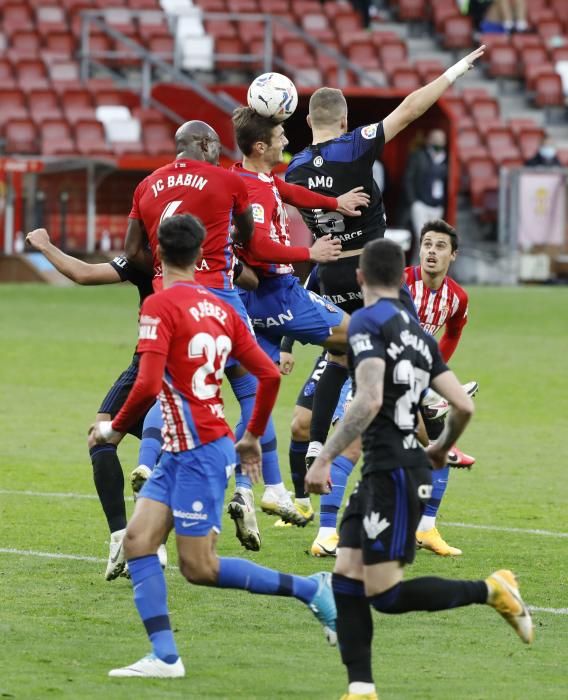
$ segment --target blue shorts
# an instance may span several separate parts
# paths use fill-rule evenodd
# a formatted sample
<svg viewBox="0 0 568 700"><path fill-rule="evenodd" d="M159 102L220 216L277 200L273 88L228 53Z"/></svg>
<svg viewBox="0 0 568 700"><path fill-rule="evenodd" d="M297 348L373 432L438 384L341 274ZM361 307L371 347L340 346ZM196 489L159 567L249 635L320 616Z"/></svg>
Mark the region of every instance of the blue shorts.
<svg viewBox="0 0 568 700"><path fill-rule="evenodd" d="M226 436L212 442L180 453L163 452L159 463L153 471L140 493L140 497L146 498L163 503L172 510L176 535L197 537L205 536L212 530L220 533L225 492L229 478L234 470L236 459L234 442Z"/></svg>
<svg viewBox="0 0 568 700"><path fill-rule="evenodd" d="M251 322L244 304L237 289L227 289L207 288L215 295L234 308L239 316L245 323L253 335L255 335ZM236 360L229 356L225 366L226 368L234 366L238 364Z"/></svg>
<svg viewBox="0 0 568 700"><path fill-rule="evenodd" d="M337 406L333 415L332 421L332 425L344 418L345 412L348 406L353 401L352 386L352 382L350 378L345 381L345 382L342 388Z"/></svg>
<svg viewBox="0 0 568 700"><path fill-rule="evenodd" d="M293 275L281 275L277 276L262 278L256 291L239 291L243 300L255 331L259 344L275 362L279 362L280 342L284 335L289 336L305 344L321 345L331 334L332 329L341 323L344 313L340 308L313 292L306 290Z"/></svg>

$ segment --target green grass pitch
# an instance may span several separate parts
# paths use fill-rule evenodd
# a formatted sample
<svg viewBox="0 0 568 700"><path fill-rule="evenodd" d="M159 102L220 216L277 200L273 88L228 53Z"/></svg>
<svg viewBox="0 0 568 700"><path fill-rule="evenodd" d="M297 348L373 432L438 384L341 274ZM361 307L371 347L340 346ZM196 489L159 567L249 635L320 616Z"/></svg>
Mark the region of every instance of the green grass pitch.
<svg viewBox="0 0 568 700"><path fill-rule="evenodd" d="M180 681L111 680L105 676L110 668L132 662L147 652L149 646L133 605L128 581L104 582L108 532L93 488L85 434L108 387L128 364L136 336L136 292L127 286L94 289L4 285L0 287L1 350L0 375L0 697L23 699L111 697L115 700L135 698L337 700L347 686L337 651L327 647L317 622L298 601L190 587L172 566L167 573L172 622L188 676ZM535 608L536 642L527 648L493 610L480 605L439 614L375 615L374 671L381 700L564 700L568 695L568 531L566 470L568 466L568 292L565 288L470 289L470 321L452 365L462 381L477 379L480 383L476 417L459 445L478 459L471 473L453 472L438 523L447 541L465 550L461 559L442 559L421 551L407 576L485 577L496 568L510 567L518 574L524 599ZM317 527L273 529L273 519L259 513L264 545L259 553L242 553L227 519L218 547L223 555L248 557L261 564L303 574L332 568L332 561L310 559L306 554ZM288 482L288 424L296 394L314 358L314 348L298 348L294 375L284 379L275 414L283 473ZM136 463L137 441L129 438L119 450L127 474ZM237 412L230 391L226 391L229 418L234 421ZM170 561L175 564L174 547L169 545ZM81 558L54 558L57 553Z"/></svg>

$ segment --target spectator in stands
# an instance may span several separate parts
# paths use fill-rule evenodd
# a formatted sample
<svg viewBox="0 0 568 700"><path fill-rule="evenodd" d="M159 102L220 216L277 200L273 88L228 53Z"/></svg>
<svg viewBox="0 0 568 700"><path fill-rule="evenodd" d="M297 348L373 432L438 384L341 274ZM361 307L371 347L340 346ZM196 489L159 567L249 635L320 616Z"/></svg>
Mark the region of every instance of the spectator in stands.
<svg viewBox="0 0 568 700"><path fill-rule="evenodd" d="M561 167L562 165L557 156L557 150L555 145L551 138L545 135L542 140L537 153L531 158L525 161L525 166L538 166Z"/></svg>
<svg viewBox="0 0 568 700"><path fill-rule="evenodd" d="M367 28L370 26L371 0L351 0L351 3L356 11L361 15L363 22L364 27Z"/></svg>
<svg viewBox="0 0 568 700"><path fill-rule="evenodd" d="M448 169L447 158L447 138L445 132L440 129L434 129L428 133L424 146L414 151L409 157L403 179L403 194L405 210L409 211L413 238L410 256L415 249L417 240L424 223L430 220L444 218Z"/></svg>
<svg viewBox="0 0 568 700"><path fill-rule="evenodd" d="M526 0L470 0L468 11L473 18L474 26L480 31L485 33L524 32L528 31L528 24L526 18Z"/></svg>

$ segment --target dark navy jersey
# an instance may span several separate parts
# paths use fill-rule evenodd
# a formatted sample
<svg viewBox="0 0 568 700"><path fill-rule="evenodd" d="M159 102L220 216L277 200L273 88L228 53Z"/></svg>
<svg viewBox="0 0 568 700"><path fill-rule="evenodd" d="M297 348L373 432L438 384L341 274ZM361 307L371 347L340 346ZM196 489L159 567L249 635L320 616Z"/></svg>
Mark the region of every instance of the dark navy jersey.
<svg viewBox="0 0 568 700"><path fill-rule="evenodd" d="M128 262L127 258L121 255L114 258L109 264L117 271L123 283L127 281L133 284L138 290L141 305L146 297L153 293L152 282L152 277L141 271Z"/></svg>
<svg viewBox="0 0 568 700"><path fill-rule="evenodd" d="M381 153L385 143L383 124L381 122L358 128L335 139L306 147L292 159L284 176L287 181L326 195L336 197L360 185L371 198L369 206L362 209L361 217L345 217L337 211L325 212L321 210L301 210L305 223L316 237L330 234L340 239L344 251L361 249L367 241L383 237L386 226L385 211L381 192L373 178L373 164Z"/></svg>
<svg viewBox="0 0 568 700"><path fill-rule="evenodd" d="M353 379L354 392L356 393L355 370L362 361L369 358L380 358L386 363L384 379L383 400L381 409L363 434L364 463L362 473L394 469L400 467L410 468L428 466L429 462L424 451L416 439L417 414L421 396L436 376L448 370L442 359L435 339L423 331L418 322L411 317L399 300L384 298L370 306L357 310L352 316L349 327L349 364Z"/></svg>

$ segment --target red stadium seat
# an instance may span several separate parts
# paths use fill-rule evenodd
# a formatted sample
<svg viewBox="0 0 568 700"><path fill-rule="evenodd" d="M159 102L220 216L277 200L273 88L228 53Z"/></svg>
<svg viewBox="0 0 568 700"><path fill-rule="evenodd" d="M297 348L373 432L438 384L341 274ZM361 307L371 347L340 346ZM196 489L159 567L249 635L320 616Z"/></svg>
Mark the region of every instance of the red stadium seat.
<svg viewBox="0 0 568 700"><path fill-rule="evenodd" d="M529 25L535 29L540 21L556 20L556 14L553 9L546 6L546 2L538 3L535 6L534 2L530 2L527 8L527 17Z"/></svg>
<svg viewBox="0 0 568 700"><path fill-rule="evenodd" d="M553 47L549 49L549 53L551 61L555 64L560 61L568 61L568 45L557 47Z"/></svg>
<svg viewBox="0 0 568 700"><path fill-rule="evenodd" d="M474 118L479 124L488 119L495 119L499 118L499 106L496 100L492 98L488 98L482 99L480 98L473 103L470 107Z"/></svg>
<svg viewBox="0 0 568 700"><path fill-rule="evenodd" d="M260 12L270 14L277 15L288 14L292 11L291 9L289 0L259 0L259 8Z"/></svg>
<svg viewBox="0 0 568 700"><path fill-rule="evenodd" d="M542 47L543 45L542 39L539 34L521 33L516 33L511 36L510 42L520 54L518 55L522 57L525 50L530 47Z"/></svg>
<svg viewBox="0 0 568 700"><path fill-rule="evenodd" d="M45 52L50 54L52 57L59 56L66 58L70 58L74 55L76 48L76 42L74 36L68 32L51 32L45 38Z"/></svg>
<svg viewBox="0 0 568 700"><path fill-rule="evenodd" d="M518 135L517 139L522 155L525 160L534 156L539 148L545 133L544 129L536 126L534 127L527 127L522 129Z"/></svg>
<svg viewBox="0 0 568 700"><path fill-rule="evenodd" d="M565 104L562 82L559 74L555 72L545 73L540 74L536 84L535 104L539 107L562 106Z"/></svg>
<svg viewBox="0 0 568 700"><path fill-rule="evenodd" d="M38 90L33 90L28 93L28 104L31 117L34 122L39 123L47 119L62 119L63 115L56 93L51 90L40 89Z"/></svg>
<svg viewBox="0 0 568 700"><path fill-rule="evenodd" d="M380 67L380 62L374 45L370 41L365 43L357 43L351 46L347 50L347 58L352 62L365 69L374 69Z"/></svg>
<svg viewBox="0 0 568 700"><path fill-rule="evenodd" d="M49 66L49 72L51 80L54 85L72 82L78 82L80 78L78 63L74 61L62 61L58 60L53 62Z"/></svg>
<svg viewBox="0 0 568 700"><path fill-rule="evenodd" d="M541 75L547 75L555 72L554 65L546 60L541 63L526 65L524 68L524 77L528 90L534 93Z"/></svg>
<svg viewBox="0 0 568 700"><path fill-rule="evenodd" d="M518 138L520 134L525 130L541 129L540 127L533 119L529 118L510 118L508 122L509 127L514 134Z"/></svg>
<svg viewBox="0 0 568 700"><path fill-rule="evenodd" d="M521 70L516 50L513 46L497 46L492 49L489 60L489 74L495 78L518 78Z"/></svg>
<svg viewBox="0 0 568 700"><path fill-rule="evenodd" d="M307 87L316 88L322 85L323 81L323 77L321 71L317 68L300 68L294 71L293 79L295 84L300 87Z"/></svg>
<svg viewBox="0 0 568 700"><path fill-rule="evenodd" d="M439 61L434 59L425 59L423 60L418 60L415 66L424 84L443 74L446 69L445 65Z"/></svg>
<svg viewBox="0 0 568 700"><path fill-rule="evenodd" d="M161 10L161 8L159 0L128 0L128 4L130 8L140 10L144 9L153 10Z"/></svg>
<svg viewBox="0 0 568 700"><path fill-rule="evenodd" d="M258 4L257 0L227 0L227 9L229 12L252 13L258 12Z"/></svg>
<svg viewBox="0 0 568 700"><path fill-rule="evenodd" d="M451 16L446 19L443 24L443 44L446 49L454 50L467 49L471 48L473 44L473 25L470 16Z"/></svg>
<svg viewBox="0 0 568 700"><path fill-rule="evenodd" d="M387 73L389 73L402 64L406 62L407 56L407 48L405 43L399 40L395 42L391 41L384 43L378 47L378 53L382 64Z"/></svg>
<svg viewBox="0 0 568 700"><path fill-rule="evenodd" d="M65 116L71 122L75 122L84 119L95 119L95 106L93 98L90 92L84 89L66 89L61 94L61 100Z"/></svg>
<svg viewBox="0 0 568 700"><path fill-rule="evenodd" d="M165 61L173 62L174 57L175 41L172 36L155 36L148 39L147 46L151 53Z"/></svg>
<svg viewBox="0 0 568 700"><path fill-rule="evenodd" d="M458 148L460 151L465 148L476 147L482 145L482 141L478 131L476 128L466 128L460 127L458 135Z"/></svg>
<svg viewBox="0 0 568 700"><path fill-rule="evenodd" d="M145 149L142 143L129 141L125 142L117 141L112 141L111 148L114 154L118 156L131 155L145 154Z"/></svg>
<svg viewBox="0 0 568 700"><path fill-rule="evenodd" d="M470 106L478 100L481 99L491 99L491 95L487 89L483 88L464 88L461 93L463 99L466 104Z"/></svg>
<svg viewBox="0 0 568 700"><path fill-rule="evenodd" d="M111 151L106 141L102 123L96 120L91 120L85 119L78 121L75 125L75 138L78 152L83 155L98 157L106 157L111 155Z"/></svg>
<svg viewBox="0 0 568 700"><path fill-rule="evenodd" d="M444 103L450 110L454 117L460 120L468 114L468 108L461 95L459 94L452 94L447 92L443 95L442 99Z"/></svg>
<svg viewBox="0 0 568 700"><path fill-rule="evenodd" d="M146 152L150 155L169 155L173 157L174 148L173 147L173 129L163 120L154 122L150 121L143 124L143 139Z"/></svg>
<svg viewBox="0 0 568 700"><path fill-rule="evenodd" d="M298 39L299 40L292 40L283 44L280 49L284 62L294 68L315 68L315 59L309 47L302 40Z"/></svg>
<svg viewBox="0 0 568 700"><path fill-rule="evenodd" d="M421 80L416 70L411 65L406 67L399 67L394 69L389 75L391 87L403 90L407 92L411 92L422 86Z"/></svg>
<svg viewBox="0 0 568 700"><path fill-rule="evenodd" d="M424 20L427 16L427 6L425 0L399 0L398 5L398 17L400 21L409 21Z"/></svg>
<svg viewBox="0 0 568 700"><path fill-rule="evenodd" d="M516 149L517 147L514 135L507 125L489 127L488 129L484 129L482 124L480 125L484 132L485 140L488 150L491 153L498 150L511 149Z"/></svg>
<svg viewBox="0 0 568 700"><path fill-rule="evenodd" d="M431 5L432 15L436 32L440 34L444 34L444 24L447 19L453 17L460 17L459 11L457 5L454 0L438 0Z"/></svg>
<svg viewBox="0 0 568 700"><path fill-rule="evenodd" d="M148 11L138 17L138 34L144 43L153 37L158 36L172 36L167 23L165 14L161 11Z"/></svg>
<svg viewBox="0 0 568 700"><path fill-rule="evenodd" d="M322 51L317 51L316 56L316 62L318 66L324 73L329 68L333 67L337 67L337 60ZM322 43L323 45L336 52L342 55L341 47L339 45L337 41L327 41Z"/></svg>
<svg viewBox="0 0 568 700"><path fill-rule="evenodd" d="M24 29L34 29L34 24L32 12L28 5L23 3L8 3L3 6L2 10L3 28L7 35L11 35L14 31Z"/></svg>
<svg viewBox="0 0 568 700"><path fill-rule="evenodd" d="M397 43L401 41L400 35L393 31L387 30L378 30L372 29L371 31L363 30L359 30L359 35L364 34L368 38L370 38L373 43L377 48L386 43Z"/></svg>
<svg viewBox="0 0 568 700"><path fill-rule="evenodd" d="M322 6L318 0L294 0L291 4L292 11L295 15L298 21L307 14L312 13L318 13L322 12Z"/></svg>
<svg viewBox="0 0 568 700"><path fill-rule="evenodd" d="M24 96L19 89L0 89L0 124L11 118L17 119L22 118L29 118L29 114Z"/></svg>
<svg viewBox="0 0 568 700"><path fill-rule="evenodd" d="M558 19L545 19L539 21L537 24L537 30L540 36L546 41L556 37L561 37L564 33L563 27L561 21Z"/></svg>
<svg viewBox="0 0 568 700"><path fill-rule="evenodd" d="M43 61L32 59L23 59L15 64L15 70L18 83L21 89L25 91L36 88L48 87L49 83L47 72Z"/></svg>
<svg viewBox="0 0 568 700"><path fill-rule="evenodd" d="M559 160L564 167L568 167L568 149L564 148L563 149L559 149L557 153L557 156Z"/></svg>
<svg viewBox="0 0 568 700"><path fill-rule="evenodd" d="M362 20L359 14L341 5L337 5L338 11L335 15L325 12L329 19L332 26L339 30L339 34L359 31L363 30ZM324 9L335 5L334 3L325 3Z"/></svg>
<svg viewBox="0 0 568 700"><path fill-rule="evenodd" d="M312 13L304 15L301 19L301 26L308 34L318 40L323 41L335 38L336 34L334 30L330 25L326 15L320 12L316 14Z"/></svg>
<svg viewBox="0 0 568 700"><path fill-rule="evenodd" d="M234 22L227 20L205 20L204 25L205 31L216 39L224 38L228 38L232 39L238 36L237 27Z"/></svg>
<svg viewBox="0 0 568 700"><path fill-rule="evenodd" d="M227 8L225 0L197 0L197 5L205 12L226 12Z"/></svg>
<svg viewBox="0 0 568 700"><path fill-rule="evenodd" d="M379 68L370 69L370 68L365 70L365 76L358 76L358 84L363 87L367 87L388 86L389 82L384 72Z"/></svg>
<svg viewBox="0 0 568 700"><path fill-rule="evenodd" d="M330 87L334 87L342 89L351 85L355 84L356 80L354 74L348 70L343 70L339 67L330 66L325 72L325 84Z"/></svg>
<svg viewBox="0 0 568 700"><path fill-rule="evenodd" d="M11 36L10 45L11 53L23 58L28 57L37 58L41 47L41 37L33 30L16 30Z"/></svg>
<svg viewBox="0 0 568 700"><path fill-rule="evenodd" d="M238 58L246 52L243 42L238 36L233 37L221 37L216 39L215 44L215 54L232 54L236 56L232 59L216 58L216 67L221 70L240 69L245 68L246 64Z"/></svg>
<svg viewBox="0 0 568 700"><path fill-rule="evenodd" d="M41 151L45 155L67 155L76 153L76 149L70 128L67 122L63 120L46 120L40 126Z"/></svg>
<svg viewBox="0 0 568 700"><path fill-rule="evenodd" d="M29 119L10 119L6 124L4 130L6 152L13 154L33 154L39 152L37 133L34 123Z"/></svg>
<svg viewBox="0 0 568 700"><path fill-rule="evenodd" d="M482 33L479 38L479 44L482 44L486 46L486 56L484 56L484 60L490 58L492 50L497 47L504 46L511 46L511 36L505 33L501 34L493 33Z"/></svg>

